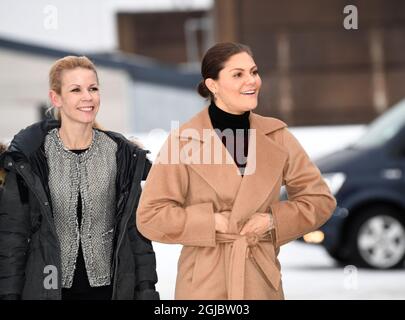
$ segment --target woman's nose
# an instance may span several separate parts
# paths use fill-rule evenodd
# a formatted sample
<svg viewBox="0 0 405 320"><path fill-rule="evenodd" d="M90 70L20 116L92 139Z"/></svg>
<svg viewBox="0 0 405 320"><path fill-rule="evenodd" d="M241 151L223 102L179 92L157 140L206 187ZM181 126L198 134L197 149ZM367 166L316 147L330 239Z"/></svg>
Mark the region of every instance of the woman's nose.
<svg viewBox="0 0 405 320"><path fill-rule="evenodd" d="M246 80L247 84L255 84L256 82L256 77L253 75L248 75L247 82Z"/></svg>
<svg viewBox="0 0 405 320"><path fill-rule="evenodd" d="M92 99L92 95L91 94L88 90L84 90L83 93L82 99L86 100L90 100Z"/></svg>

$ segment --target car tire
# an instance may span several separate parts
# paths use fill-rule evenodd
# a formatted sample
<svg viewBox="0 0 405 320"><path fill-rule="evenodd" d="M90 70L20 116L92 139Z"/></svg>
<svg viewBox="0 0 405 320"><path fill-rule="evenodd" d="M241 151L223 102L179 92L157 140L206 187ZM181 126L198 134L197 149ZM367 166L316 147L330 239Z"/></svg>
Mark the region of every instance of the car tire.
<svg viewBox="0 0 405 320"><path fill-rule="evenodd" d="M403 212L388 206L379 205L371 207L357 214L357 216L349 227L349 239L348 246L350 259L356 266L377 269L392 269L404 266L405 254L405 221Z"/></svg>
<svg viewBox="0 0 405 320"><path fill-rule="evenodd" d="M327 249L326 250L331 258L332 257L335 261L337 265L342 266L348 264L349 261L348 258L343 256L340 251L336 250L333 250Z"/></svg>

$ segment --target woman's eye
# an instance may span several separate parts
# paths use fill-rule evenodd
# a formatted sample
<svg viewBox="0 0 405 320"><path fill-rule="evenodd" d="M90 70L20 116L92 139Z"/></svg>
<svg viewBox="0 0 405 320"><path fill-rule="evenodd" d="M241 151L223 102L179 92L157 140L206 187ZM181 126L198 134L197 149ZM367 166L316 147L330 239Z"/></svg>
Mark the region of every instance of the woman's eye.
<svg viewBox="0 0 405 320"><path fill-rule="evenodd" d="M70 91L72 92L80 92L80 89L79 88L75 88Z"/></svg>
<svg viewBox="0 0 405 320"><path fill-rule="evenodd" d="M96 87L92 87L91 89L90 87L90 91L96 91L100 90Z"/></svg>
<svg viewBox="0 0 405 320"><path fill-rule="evenodd" d="M259 74L258 70L254 70L256 71L253 71L253 75L258 75Z"/></svg>
<svg viewBox="0 0 405 320"><path fill-rule="evenodd" d="M235 76L233 77L238 78L242 76L242 74L240 73L238 73L233 75Z"/></svg>

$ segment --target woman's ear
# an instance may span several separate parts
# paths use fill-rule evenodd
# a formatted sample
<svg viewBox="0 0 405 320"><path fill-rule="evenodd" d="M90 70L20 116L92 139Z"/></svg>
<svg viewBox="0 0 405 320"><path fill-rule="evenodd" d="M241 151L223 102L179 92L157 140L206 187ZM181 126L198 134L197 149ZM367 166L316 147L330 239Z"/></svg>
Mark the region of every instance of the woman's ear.
<svg viewBox="0 0 405 320"><path fill-rule="evenodd" d="M51 102L51 105L57 108L60 108L62 105L62 103L60 95L55 92L54 90L50 90L49 93L49 98Z"/></svg>
<svg viewBox="0 0 405 320"><path fill-rule="evenodd" d="M217 85L216 81L211 78L207 78L205 81L205 83L206 87L210 90L213 95L215 96L217 91Z"/></svg>

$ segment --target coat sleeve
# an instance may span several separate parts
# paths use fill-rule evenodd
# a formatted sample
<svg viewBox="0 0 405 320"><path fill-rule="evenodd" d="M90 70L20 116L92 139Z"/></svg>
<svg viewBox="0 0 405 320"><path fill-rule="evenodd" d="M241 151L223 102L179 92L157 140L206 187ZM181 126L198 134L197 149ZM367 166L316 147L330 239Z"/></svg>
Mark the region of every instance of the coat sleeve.
<svg viewBox="0 0 405 320"><path fill-rule="evenodd" d="M283 129L283 143L288 152L288 158L284 167L283 178L288 194L288 200L275 203L269 207L273 216L275 228L276 246L278 247L288 242L296 239L318 228L328 220L336 206L336 201L323 179L319 170L311 161L302 147L295 137L287 130L287 129Z"/></svg>
<svg viewBox="0 0 405 320"><path fill-rule="evenodd" d="M155 290L155 285L157 282L156 262L155 253L151 241L143 237L138 231L135 224L135 212L129 223L129 228L128 233L135 262L135 300L159 300L159 293Z"/></svg>
<svg viewBox="0 0 405 320"><path fill-rule="evenodd" d="M185 205L185 201L188 191L189 178L187 166L183 163L174 163L172 156L172 139L176 139L171 135L162 148L156 160L151 169L141 196L137 217L137 225L140 232L146 237L155 241L172 244L181 244L191 246L215 247L215 227L213 205L210 201L187 206Z"/></svg>
<svg viewBox="0 0 405 320"><path fill-rule="evenodd" d="M128 235L134 259L135 267L135 289L134 299L139 300L157 300L160 298L155 286L157 282L156 262L155 253L151 241L142 236L137 229L136 224L136 210L131 215L128 224ZM141 189L140 182L146 179L151 166L150 162L146 156L147 151L138 152L138 161L141 160L142 165L137 162L137 166L134 175L134 181L133 188L138 188L138 197L135 202L138 206Z"/></svg>
<svg viewBox="0 0 405 320"><path fill-rule="evenodd" d="M30 228L30 220L28 212L24 207L28 204L23 204L20 197L21 181L19 183L17 175L13 172L7 172L2 193L0 200L0 298L6 298L12 296L17 297L21 295L24 284L26 258Z"/></svg>

